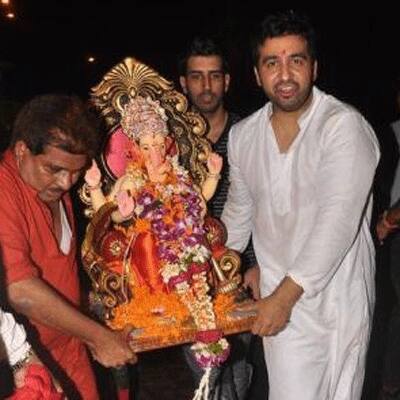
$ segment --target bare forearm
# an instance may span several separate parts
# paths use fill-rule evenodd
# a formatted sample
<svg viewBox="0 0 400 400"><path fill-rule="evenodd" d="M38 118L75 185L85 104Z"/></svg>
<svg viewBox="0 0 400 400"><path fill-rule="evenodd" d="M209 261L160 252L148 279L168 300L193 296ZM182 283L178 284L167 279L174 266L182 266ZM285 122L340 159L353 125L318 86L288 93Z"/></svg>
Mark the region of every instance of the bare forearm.
<svg viewBox="0 0 400 400"><path fill-rule="evenodd" d="M34 278L11 284L8 288L8 294L10 303L15 310L25 315L31 319L78 338L87 344L94 358L106 367L119 367L128 362L136 362L136 357L130 348L126 339L127 332L114 332L87 317L72 306L52 289L43 281L37 278Z"/></svg>
<svg viewBox="0 0 400 400"><path fill-rule="evenodd" d="M219 175L212 175L208 177L207 177L203 184L202 189L202 194L205 200L208 201L212 198L216 190L217 185L218 183Z"/></svg>
<svg viewBox="0 0 400 400"><path fill-rule="evenodd" d="M10 303L15 310L31 319L65 333L79 338L87 344L91 344L98 331L104 329L101 325L87 317L67 302L42 280L38 278L33 278L11 284L8 288L8 295Z"/></svg>

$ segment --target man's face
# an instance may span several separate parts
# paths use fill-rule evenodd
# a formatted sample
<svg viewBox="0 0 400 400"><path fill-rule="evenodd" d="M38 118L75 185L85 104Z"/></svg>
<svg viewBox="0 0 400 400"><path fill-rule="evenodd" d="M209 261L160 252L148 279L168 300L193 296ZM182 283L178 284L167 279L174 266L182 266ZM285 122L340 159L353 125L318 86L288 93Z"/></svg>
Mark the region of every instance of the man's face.
<svg viewBox="0 0 400 400"><path fill-rule="evenodd" d="M38 195L41 200L46 203L51 203L60 200L63 195L76 183L81 173L87 165L88 159L87 155L83 154L73 154L50 145L46 146L43 153L36 155L32 154L24 141L18 141L15 146L15 151L17 163L22 179L29 185L38 191Z"/></svg>
<svg viewBox="0 0 400 400"><path fill-rule="evenodd" d="M222 61L220 57L211 55L212 56L192 56L188 59L186 76L180 76L180 83L184 92L189 98L194 107L198 109L201 113L206 114L214 113L223 103L223 98L229 87L230 76L223 71Z"/></svg>
<svg viewBox="0 0 400 400"><path fill-rule="evenodd" d="M309 53L306 40L302 37L297 35L289 35L273 38L267 38L259 49L259 59L255 71L257 82L263 89L275 108L288 112L299 111L304 107L310 97L312 87L317 75L317 64L312 59Z"/></svg>

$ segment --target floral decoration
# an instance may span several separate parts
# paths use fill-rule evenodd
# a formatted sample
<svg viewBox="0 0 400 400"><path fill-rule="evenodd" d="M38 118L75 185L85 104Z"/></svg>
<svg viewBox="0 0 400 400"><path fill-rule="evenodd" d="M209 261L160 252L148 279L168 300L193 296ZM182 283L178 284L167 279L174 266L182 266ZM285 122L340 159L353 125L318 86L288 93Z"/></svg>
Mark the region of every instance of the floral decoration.
<svg viewBox="0 0 400 400"><path fill-rule="evenodd" d="M198 364L205 368L220 365L229 355L229 344L217 328L215 315L207 278L210 267L209 262L211 252L206 241L206 233L203 227L204 201L196 189L186 170L179 165L177 156L168 158L172 168L167 181L162 183L152 182L146 179L144 171L137 166L126 169L135 183L135 205L134 214L135 222L128 228L127 237L134 237L140 233L150 232L154 235L157 245L158 258L160 261L159 270L165 289L165 294L156 293L152 296L151 292L134 286L134 296L131 303L117 307L113 327L123 327L122 323L130 323L137 327L145 327L147 333L155 334L160 330L147 319L154 320L154 310L162 304L162 316L181 325L186 315L181 306L176 305L175 292L183 308L190 313L198 332L197 341L192 347Z"/></svg>

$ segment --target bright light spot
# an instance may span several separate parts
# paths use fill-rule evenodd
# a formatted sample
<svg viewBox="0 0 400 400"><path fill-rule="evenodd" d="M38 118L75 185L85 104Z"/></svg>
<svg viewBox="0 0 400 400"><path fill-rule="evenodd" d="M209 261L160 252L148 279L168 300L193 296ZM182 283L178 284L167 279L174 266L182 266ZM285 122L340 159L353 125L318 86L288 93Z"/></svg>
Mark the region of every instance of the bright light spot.
<svg viewBox="0 0 400 400"><path fill-rule="evenodd" d="M11 12L10 12L6 14L6 17L9 19L14 19L15 18L15 14Z"/></svg>
<svg viewBox="0 0 400 400"><path fill-rule="evenodd" d="M1 0L1 4L5 5L9 5L10 1L8 0Z"/></svg>
<svg viewBox="0 0 400 400"><path fill-rule="evenodd" d="M94 63L95 62L95 58L91 56L89 57L88 57L87 61L90 63Z"/></svg>

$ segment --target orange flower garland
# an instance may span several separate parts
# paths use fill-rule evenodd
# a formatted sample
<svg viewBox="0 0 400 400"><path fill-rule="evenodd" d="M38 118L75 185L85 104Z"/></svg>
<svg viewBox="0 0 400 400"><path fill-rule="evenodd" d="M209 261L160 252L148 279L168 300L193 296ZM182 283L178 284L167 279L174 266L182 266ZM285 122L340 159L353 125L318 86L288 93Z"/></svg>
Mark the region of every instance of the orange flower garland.
<svg viewBox="0 0 400 400"><path fill-rule="evenodd" d="M126 304L118 306L115 311L115 317L110 323L111 329L123 329L126 325L130 325L137 329L143 329L143 334L150 337L163 338L168 332L168 337L174 337L178 339L181 335L182 326L190 317L190 313L175 293L160 293L152 294L148 288L144 286L139 286L135 288L134 300Z"/></svg>

